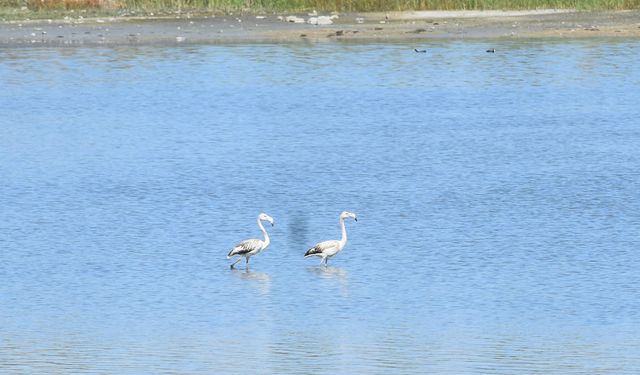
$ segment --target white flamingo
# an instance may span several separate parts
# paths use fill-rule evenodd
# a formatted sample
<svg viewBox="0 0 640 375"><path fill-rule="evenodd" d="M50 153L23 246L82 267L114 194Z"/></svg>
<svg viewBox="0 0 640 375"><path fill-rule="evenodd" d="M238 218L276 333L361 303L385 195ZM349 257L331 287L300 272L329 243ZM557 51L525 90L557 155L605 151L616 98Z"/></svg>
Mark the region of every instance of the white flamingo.
<svg viewBox="0 0 640 375"><path fill-rule="evenodd" d="M340 240L329 240L317 244L305 253L305 257L317 256L321 257L321 264L327 265L328 259L334 256L345 247L347 240L347 236L345 224L344 222L346 218L353 218L357 222L356 214L347 211L343 211L340 216L339 220L341 225L342 237Z"/></svg>
<svg viewBox="0 0 640 375"><path fill-rule="evenodd" d="M264 236L264 240L256 239L250 239L242 241L234 246L229 252L227 257L228 259L234 256L239 256L239 258L229 267L232 268L244 257L246 261L246 267L249 268L249 261L250 257L255 255L267 248L270 243L270 239L261 221L268 221L273 227L274 223L273 218L263 212L258 216L257 221L258 225Z"/></svg>

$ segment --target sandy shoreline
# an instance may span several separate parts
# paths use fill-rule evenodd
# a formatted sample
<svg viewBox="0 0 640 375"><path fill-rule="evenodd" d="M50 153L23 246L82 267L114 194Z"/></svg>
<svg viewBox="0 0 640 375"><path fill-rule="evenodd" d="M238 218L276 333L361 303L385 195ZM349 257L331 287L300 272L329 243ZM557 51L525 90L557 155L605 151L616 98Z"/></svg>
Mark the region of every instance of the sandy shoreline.
<svg viewBox="0 0 640 375"><path fill-rule="evenodd" d="M280 19L292 14L274 15L232 15L192 17L188 16L156 18L150 17L94 18L54 20L32 20L0 22L0 47L39 46L76 46L231 43L236 42L260 42L333 41L337 40L370 41L487 38L640 38L640 11L596 12L584 12L549 10L531 11L438 11L344 14L340 14L331 25L316 25L286 22ZM296 14L307 21L311 17L306 14Z"/></svg>

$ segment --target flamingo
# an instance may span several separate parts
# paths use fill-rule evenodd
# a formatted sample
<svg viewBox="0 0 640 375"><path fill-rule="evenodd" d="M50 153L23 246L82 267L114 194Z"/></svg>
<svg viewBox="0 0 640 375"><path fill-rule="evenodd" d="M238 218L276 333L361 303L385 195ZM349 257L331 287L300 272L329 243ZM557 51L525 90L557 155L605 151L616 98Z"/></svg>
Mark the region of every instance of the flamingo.
<svg viewBox="0 0 640 375"><path fill-rule="evenodd" d="M331 240L320 242L306 252L304 256L306 257L315 256L321 257L321 264L327 265L328 259L334 256L343 249L347 241L347 236L345 224L344 222L346 218L353 218L357 223L357 217L354 213L343 211L340 215L339 219L342 233L342 238L339 240Z"/></svg>
<svg viewBox="0 0 640 375"><path fill-rule="evenodd" d="M249 258L261 252L268 247L270 243L270 239L261 221L268 221L273 227L274 223L273 218L263 212L258 216L257 221L258 225L264 236L264 240L256 239L250 239L242 241L235 245L230 251L227 256L228 259L234 256L240 256L234 263L230 265L231 270L244 256L246 262L246 267L249 267Z"/></svg>

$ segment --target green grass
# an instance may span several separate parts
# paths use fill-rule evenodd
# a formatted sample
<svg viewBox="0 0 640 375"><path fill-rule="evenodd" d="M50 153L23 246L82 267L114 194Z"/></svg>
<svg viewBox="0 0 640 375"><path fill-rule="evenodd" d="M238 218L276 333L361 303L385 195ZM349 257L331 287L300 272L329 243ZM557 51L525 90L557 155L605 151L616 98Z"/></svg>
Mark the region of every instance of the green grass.
<svg viewBox="0 0 640 375"><path fill-rule="evenodd" d="M588 10L607 10L640 9L640 0L0 0L0 14L12 14L17 17L30 15L34 18L44 18L37 16L47 12L60 13L83 10L95 13L114 14L133 10L145 12L166 11L164 12L183 11L221 12L236 11L261 12L268 11L300 11L307 10L352 12L359 11L441 10L537 9L548 8Z"/></svg>

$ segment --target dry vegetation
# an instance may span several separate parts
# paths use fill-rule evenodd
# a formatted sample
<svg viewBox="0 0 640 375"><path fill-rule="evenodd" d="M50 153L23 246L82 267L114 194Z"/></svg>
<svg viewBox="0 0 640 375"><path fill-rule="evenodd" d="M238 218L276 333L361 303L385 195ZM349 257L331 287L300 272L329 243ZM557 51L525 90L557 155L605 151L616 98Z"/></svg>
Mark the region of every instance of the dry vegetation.
<svg viewBox="0 0 640 375"><path fill-rule="evenodd" d="M252 11L290 11L315 9L321 11L378 11L411 10L510 9L568 8L586 10L605 10L636 9L640 8L640 0L0 0L0 8L26 8L36 11L59 10L94 9L179 10L190 9L212 11L245 10Z"/></svg>

